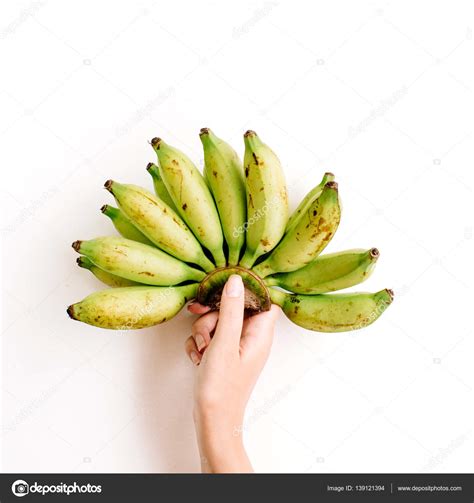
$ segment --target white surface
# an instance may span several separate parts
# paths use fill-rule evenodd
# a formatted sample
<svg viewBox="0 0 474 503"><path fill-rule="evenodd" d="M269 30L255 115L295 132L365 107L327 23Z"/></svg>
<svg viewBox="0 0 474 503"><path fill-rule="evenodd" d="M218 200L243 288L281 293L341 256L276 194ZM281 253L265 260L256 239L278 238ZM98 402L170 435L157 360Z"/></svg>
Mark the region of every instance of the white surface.
<svg viewBox="0 0 474 503"><path fill-rule="evenodd" d="M151 186L144 165L155 157L146 141L157 135L182 148L202 165L198 128L208 125L243 152L242 132L251 127L277 152L284 164L293 207L327 169L336 173L344 206L343 222L327 251L376 246L382 251L377 269L363 289L394 288L397 300L376 324L360 332L321 335L300 329L281 318L271 356L254 393L246 424L246 445L258 471L473 471L473 332L472 327L473 187L472 110L473 76L472 5L468 2L150 2L146 1L94 2L41 2L2 2L0 49L1 59L0 108L3 238L3 470L8 471L163 472L198 471L199 463L191 418L193 368L185 358L182 347L193 318L186 312L161 327L119 335L68 320L64 308L102 286L87 272L78 268L70 242L112 232L108 220L98 212L101 205L112 200L101 186L107 178Z"/></svg>

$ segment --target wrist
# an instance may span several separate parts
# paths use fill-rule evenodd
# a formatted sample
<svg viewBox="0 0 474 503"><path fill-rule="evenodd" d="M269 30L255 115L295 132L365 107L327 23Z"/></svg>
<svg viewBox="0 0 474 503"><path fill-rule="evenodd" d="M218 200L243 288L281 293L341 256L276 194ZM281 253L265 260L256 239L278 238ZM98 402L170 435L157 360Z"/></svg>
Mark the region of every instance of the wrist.
<svg viewBox="0 0 474 503"><path fill-rule="evenodd" d="M204 439L209 443L219 443L231 446L242 442L243 417L243 413L241 413L220 407L216 408L209 407L195 406L193 413L194 422L198 436L198 440Z"/></svg>
<svg viewBox="0 0 474 503"><path fill-rule="evenodd" d="M247 472L252 470L244 448L242 436L242 417L238 415L228 414L223 415L221 411L214 413L211 409L203 410L200 408L195 408L194 413L194 419L199 449L201 456L202 471L210 473L227 472Z"/></svg>

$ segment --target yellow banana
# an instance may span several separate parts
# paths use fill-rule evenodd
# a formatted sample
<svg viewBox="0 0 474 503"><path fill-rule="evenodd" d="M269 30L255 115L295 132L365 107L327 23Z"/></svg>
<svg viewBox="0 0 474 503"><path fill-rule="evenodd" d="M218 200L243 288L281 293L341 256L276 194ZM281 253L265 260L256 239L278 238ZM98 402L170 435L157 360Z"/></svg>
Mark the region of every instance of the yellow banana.
<svg viewBox="0 0 474 503"><path fill-rule="evenodd" d="M322 332L343 332L363 328L374 322L385 310L391 303L393 299L393 292L387 289L374 293L356 293L309 295L291 294L270 288L270 295L273 303L279 305L290 320L301 327L311 330Z"/></svg>
<svg viewBox="0 0 474 503"><path fill-rule="evenodd" d="M178 213L177 209L173 202L159 173L159 169L157 165L152 163L148 163L147 170L152 177L154 188L155 193L159 199L160 199L164 202L177 213Z"/></svg>
<svg viewBox="0 0 474 503"><path fill-rule="evenodd" d="M67 314L73 319L102 328L119 330L136 329L153 326L164 322L174 317L188 301L195 297L198 287L197 283L183 286L169 287L138 286L108 289L93 293L81 301L68 307Z"/></svg>
<svg viewBox="0 0 474 503"><path fill-rule="evenodd" d="M186 155L177 149L167 144L159 138L153 138L151 143L158 157L160 174L165 186L180 214L201 244L210 251L218 267L227 265L223 251L223 235L218 213L213 198L205 181L198 169Z"/></svg>
<svg viewBox="0 0 474 503"><path fill-rule="evenodd" d="M101 212L110 218L114 226L119 233L121 235L126 238L149 245L153 246L153 243L138 229L132 223L124 214L121 210L109 205L103 205L101 208Z"/></svg>
<svg viewBox="0 0 474 503"><path fill-rule="evenodd" d="M240 262L241 266L250 269L258 257L272 250L278 243L282 237L288 220L288 200L286 186L283 171L279 160L272 150L262 142L255 132L247 131L244 135L245 148L244 165L247 193L247 220L246 224L247 230L245 254Z"/></svg>
<svg viewBox="0 0 474 503"><path fill-rule="evenodd" d="M320 196L314 201L289 232L283 238L279 244L265 260L252 269L262 278L274 273L294 271L303 267L317 257L328 244L337 229L340 219L340 210L337 183L332 181L325 184Z"/></svg>
<svg viewBox="0 0 474 503"><path fill-rule="evenodd" d="M139 230L144 234L157 246L171 255L183 261L198 265L207 271L214 269L214 265L205 255L199 243L183 221L168 205L146 190L134 185L125 185L109 180L105 184L106 189L113 194L120 208Z"/></svg>
<svg viewBox="0 0 474 503"><path fill-rule="evenodd" d="M204 176L210 188L215 200L219 214L225 239L228 246L228 264L233 266L238 264L241 250L245 242L246 192L243 177L242 164L236 152L226 142L215 136L209 128L203 128L200 132L200 138L203 146L205 163L204 170Z"/></svg>
<svg viewBox="0 0 474 503"><path fill-rule="evenodd" d="M295 293L308 294L318 294L345 289L365 281L371 275L380 253L375 247L369 250L350 250L320 256L304 267L295 271L286 273L278 273L265 279L266 286L278 286Z"/></svg>
<svg viewBox="0 0 474 503"><path fill-rule="evenodd" d="M88 258L84 256L77 257L77 264L82 268L88 269L95 277L105 284L109 286L114 288L119 287L136 286L141 285L140 283L126 279L103 270L98 267Z"/></svg>
<svg viewBox="0 0 474 503"><path fill-rule="evenodd" d="M87 241L75 241L72 246L77 252L89 258L95 265L108 272L139 283L150 285L175 285L187 281L201 281L205 276L204 272L193 268L177 259L154 247L146 245L120 237L103 237Z"/></svg>
<svg viewBox="0 0 474 503"><path fill-rule="evenodd" d="M311 205L321 194L322 190L326 183L330 181L334 181L335 177L332 173L327 172L324 175L320 183L315 187L305 196L296 209L291 215L288 221L286 228L285 233L288 233L299 220L302 215L307 212L308 209Z"/></svg>

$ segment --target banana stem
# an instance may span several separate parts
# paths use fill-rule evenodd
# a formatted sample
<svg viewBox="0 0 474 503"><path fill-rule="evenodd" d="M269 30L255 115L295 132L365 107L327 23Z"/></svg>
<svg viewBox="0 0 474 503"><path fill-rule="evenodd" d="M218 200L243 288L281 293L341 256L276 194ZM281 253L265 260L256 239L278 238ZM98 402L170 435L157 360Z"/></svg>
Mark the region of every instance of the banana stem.
<svg viewBox="0 0 474 503"><path fill-rule="evenodd" d="M208 273L215 269L216 266L206 257L203 255L202 259L196 264L201 267L204 271Z"/></svg>
<svg viewBox="0 0 474 503"><path fill-rule="evenodd" d="M229 266L237 266L239 262L240 252L240 250L236 249L231 249L233 250L229 250L229 254L228 263Z"/></svg>
<svg viewBox="0 0 474 503"><path fill-rule="evenodd" d="M279 282L278 281L275 277L269 276L264 279L264 282L266 286L279 286Z"/></svg>
<svg viewBox="0 0 474 503"><path fill-rule="evenodd" d="M239 264L242 267L247 269L251 269L255 261L254 253L252 253L247 250L246 250Z"/></svg>
<svg viewBox="0 0 474 503"><path fill-rule="evenodd" d="M225 267L226 265L226 261L225 256L222 249L221 249L214 251L212 254L217 267Z"/></svg>
<svg viewBox="0 0 474 503"><path fill-rule="evenodd" d="M282 291L271 288L269 290L270 296L272 303L279 305L277 306L283 307L283 306L285 302L286 294Z"/></svg>

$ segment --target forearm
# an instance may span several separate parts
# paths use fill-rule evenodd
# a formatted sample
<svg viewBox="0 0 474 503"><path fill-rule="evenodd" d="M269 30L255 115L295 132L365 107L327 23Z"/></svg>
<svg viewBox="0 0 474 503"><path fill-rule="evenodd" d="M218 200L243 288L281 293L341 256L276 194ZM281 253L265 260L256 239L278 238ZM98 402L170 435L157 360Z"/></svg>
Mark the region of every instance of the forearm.
<svg viewBox="0 0 474 503"><path fill-rule="evenodd" d="M201 468L203 473L243 473L254 472L245 450L243 443L241 425L243 421L239 418L233 420L229 418L223 418L208 413L204 414L199 412L195 412L194 416L197 438L201 459Z"/></svg>

